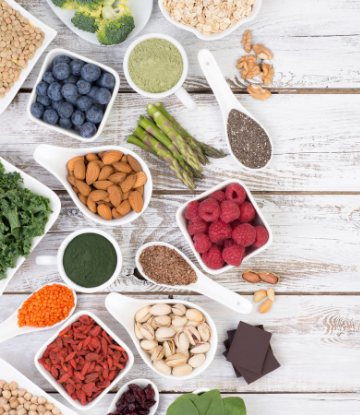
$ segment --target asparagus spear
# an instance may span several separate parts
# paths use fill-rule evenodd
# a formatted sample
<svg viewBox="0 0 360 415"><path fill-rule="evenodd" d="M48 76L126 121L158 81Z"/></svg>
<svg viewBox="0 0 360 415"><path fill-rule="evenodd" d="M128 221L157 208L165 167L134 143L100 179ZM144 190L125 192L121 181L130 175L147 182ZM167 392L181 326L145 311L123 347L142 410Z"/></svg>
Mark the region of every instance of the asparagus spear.
<svg viewBox="0 0 360 415"><path fill-rule="evenodd" d="M142 140L137 137L133 135L130 135L128 138L127 142L128 142L137 146L155 155L157 155L156 151L154 150L143 142Z"/></svg>

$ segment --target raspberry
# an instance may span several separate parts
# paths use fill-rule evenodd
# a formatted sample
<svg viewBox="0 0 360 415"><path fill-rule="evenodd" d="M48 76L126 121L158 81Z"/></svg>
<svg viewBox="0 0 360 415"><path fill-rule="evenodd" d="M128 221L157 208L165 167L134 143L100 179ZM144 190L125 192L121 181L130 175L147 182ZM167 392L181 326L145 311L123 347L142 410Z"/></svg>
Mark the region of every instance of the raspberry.
<svg viewBox="0 0 360 415"><path fill-rule="evenodd" d="M255 226L256 238L256 239L252 245L258 248L263 246L264 245L265 245L269 238L269 236L268 232L266 228L262 226Z"/></svg>
<svg viewBox="0 0 360 415"><path fill-rule="evenodd" d="M201 219L200 218L200 222L194 222L190 221L188 225L188 231L191 236L201 233L207 233L208 227L208 223Z"/></svg>
<svg viewBox="0 0 360 415"><path fill-rule="evenodd" d="M226 248L233 245L236 245L236 242L232 239L226 239L224 242L224 247Z"/></svg>
<svg viewBox="0 0 360 415"><path fill-rule="evenodd" d="M225 201L226 197L225 198L225 193L222 191L215 191L209 196L207 197L214 199L220 203L224 201Z"/></svg>
<svg viewBox="0 0 360 415"><path fill-rule="evenodd" d="M239 218L240 212L240 210L238 206L233 202L227 200L221 203L221 213L220 217L223 222L228 223L229 223Z"/></svg>
<svg viewBox="0 0 360 415"><path fill-rule="evenodd" d="M207 222L212 222L217 221L219 217L221 212L220 207L217 201L213 199L210 198L205 200L200 203L199 208L199 214L201 218Z"/></svg>
<svg viewBox="0 0 360 415"><path fill-rule="evenodd" d="M240 214L239 218L240 222L244 223L249 222L253 220L255 216L255 210L253 206L250 202L245 202L240 205Z"/></svg>
<svg viewBox="0 0 360 415"><path fill-rule="evenodd" d="M238 220L236 220L232 222L231 221L230 225L232 229L234 229L242 223Z"/></svg>
<svg viewBox="0 0 360 415"><path fill-rule="evenodd" d="M233 266L239 267L241 264L245 254L245 250L244 246L236 245L237 244L226 247L222 252L222 257L225 262L230 265Z"/></svg>
<svg viewBox="0 0 360 415"><path fill-rule="evenodd" d="M214 244L221 249L225 248L224 247L225 243L226 240L224 239L222 239L218 241Z"/></svg>
<svg viewBox="0 0 360 415"><path fill-rule="evenodd" d="M225 195L226 195L226 199L231 201L237 204L240 204L244 202L246 197L246 192L244 188L240 185L238 183L234 183L229 186L226 190Z"/></svg>
<svg viewBox="0 0 360 415"><path fill-rule="evenodd" d="M191 201L187 206L185 214L185 217L193 222L197 222L201 221L198 210L199 208L199 203L196 201Z"/></svg>
<svg viewBox="0 0 360 415"><path fill-rule="evenodd" d="M235 241L238 244L246 247L252 245L255 241L256 237L256 233L255 228L251 225L247 223L244 223L235 228L232 232L232 237Z"/></svg>
<svg viewBox="0 0 360 415"><path fill-rule="evenodd" d="M207 235L199 233L200 234L196 234L193 239L194 243L195 250L200 253L204 253L208 251L211 248L212 244L209 237Z"/></svg>
<svg viewBox="0 0 360 415"><path fill-rule="evenodd" d="M203 254L202 255L202 259L203 261L209 268L214 269L219 269L223 267L224 263L223 259L222 258L222 253L221 249L216 246L212 246L209 251Z"/></svg>
<svg viewBox="0 0 360 415"><path fill-rule="evenodd" d="M230 225L225 223L221 220L217 220L217 221L212 223L209 227L209 232L208 232L210 239L213 243L215 243L223 239L226 239L231 238L232 231Z"/></svg>

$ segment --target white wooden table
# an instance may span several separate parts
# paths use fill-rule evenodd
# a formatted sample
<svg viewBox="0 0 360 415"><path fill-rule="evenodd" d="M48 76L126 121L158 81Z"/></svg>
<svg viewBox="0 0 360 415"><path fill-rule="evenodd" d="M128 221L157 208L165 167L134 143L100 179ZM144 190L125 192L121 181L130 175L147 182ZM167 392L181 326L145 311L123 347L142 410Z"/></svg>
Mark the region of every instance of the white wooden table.
<svg viewBox="0 0 360 415"><path fill-rule="evenodd" d="M256 311L243 317L208 299L194 293L163 290L140 279L134 273L134 254L143 243L156 240L172 243L195 260L175 221L176 208L192 197L159 161L139 150L151 169L154 181L154 194L149 207L138 221L120 228L105 228L119 241L124 257L124 267L118 280L109 290L144 298L181 298L195 301L212 315L218 328L219 344L217 355L212 365L201 377L185 382L178 379L170 381L159 378L143 363L125 331L105 310L104 301L107 292L79 296L79 310L94 310L135 352L135 366L124 382L141 376L154 381L162 392L158 415L165 415L167 406L181 393L192 391L200 386L219 389L225 394L237 394L244 398L250 415L360 414L360 234L360 2L356 0L264 0L262 9L255 21L222 40L210 43L199 40L190 33L177 29L162 17L155 1L153 16L143 33L162 32L177 38L186 49L190 62L189 77L185 85L199 105L198 113L190 113L171 97L163 102L182 124L198 138L226 151L222 121L217 103L202 74L197 61L197 50L206 47L213 52L238 99L266 126L274 141L274 160L266 171L257 174L240 171L230 157L215 161L205 168L205 178L196 191L201 192L226 179L237 177L245 181L253 193L274 232L274 244L261 255L246 264L246 268L271 270L282 276L281 283L276 287L277 299L272 311L262 316ZM14 277L0 301L0 322L7 318L29 294L46 283L62 281L55 268L35 266L35 256L41 254L55 254L62 240L77 227L96 226L80 213L58 181L34 161L32 155L37 145L43 143L79 148L80 143L36 125L28 119L25 108L43 59L41 59L12 104L1 117L0 146L2 156L56 191L61 198L62 210L58 221ZM129 42L116 47L95 47L76 36L54 15L45 0L22 0L21 4L41 20L58 30L58 35L50 48L63 47L107 64L119 71L122 83L116 103L104 132L97 144L115 144L133 147L126 143L127 135L133 130L138 116L143 113L148 101L132 91L126 83L122 69L122 59ZM226 330L235 328L241 318L251 324L263 324L273 335L272 346L282 367L251 385L235 377L232 367L222 355ZM243 52L240 42L244 29L251 29L255 43L263 43L274 52L275 79L271 87L273 95L267 102L257 102L247 95L234 64ZM0 355L47 391L58 397L50 385L34 368L33 357L39 346L51 336L52 330L13 339L1 344ZM239 269L212 278L228 288L251 297L254 287L241 281ZM105 414L113 395L109 394L89 415Z"/></svg>

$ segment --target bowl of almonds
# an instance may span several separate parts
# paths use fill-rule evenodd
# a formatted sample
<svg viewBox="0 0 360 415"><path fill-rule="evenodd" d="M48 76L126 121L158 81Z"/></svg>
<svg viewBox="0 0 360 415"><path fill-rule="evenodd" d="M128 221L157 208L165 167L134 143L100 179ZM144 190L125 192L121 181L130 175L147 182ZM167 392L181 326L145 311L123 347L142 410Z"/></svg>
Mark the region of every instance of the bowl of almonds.
<svg viewBox="0 0 360 415"><path fill-rule="evenodd" d="M111 226L120 226L131 222L138 218L146 209L150 201L152 193L152 179L151 174L146 164L135 152L119 146L107 146L75 149L58 147L49 145L39 145L34 152L34 159L53 174L64 186L80 210L89 218L98 223Z"/></svg>

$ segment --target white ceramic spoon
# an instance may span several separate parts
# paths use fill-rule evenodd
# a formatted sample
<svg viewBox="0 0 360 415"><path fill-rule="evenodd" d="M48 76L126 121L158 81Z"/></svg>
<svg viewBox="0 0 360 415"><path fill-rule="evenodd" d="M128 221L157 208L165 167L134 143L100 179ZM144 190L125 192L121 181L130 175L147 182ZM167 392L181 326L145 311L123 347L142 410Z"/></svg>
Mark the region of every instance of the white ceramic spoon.
<svg viewBox="0 0 360 415"><path fill-rule="evenodd" d="M40 327L42 328L36 327L32 327L28 326L20 327L18 325L18 312L21 308L26 300L22 303L14 313L6 320L0 324L0 343L1 343L9 339L20 335L29 333L37 331L41 331L51 329L59 326L64 324L67 320L73 313L77 305L77 298L76 294L74 290L72 290L74 297L74 301L75 305L74 306L67 317L67 318L57 323L52 326ZM62 285L68 288L67 286L62 284L57 285ZM43 288L45 288L41 287L36 292Z"/></svg>
<svg viewBox="0 0 360 415"><path fill-rule="evenodd" d="M144 245L137 251L135 259L136 266L143 277L150 282L168 288L179 288L194 291L202 294L226 306L239 313L246 314L251 313L253 306L247 299L215 282L200 271L193 264L182 252L175 247L169 244L160 242L153 242ZM175 286L163 284L158 284L149 278L144 272L140 260L141 252L148 247L153 246L154 245L162 245L175 250L186 260L196 273L198 278L198 282L187 285L177 285Z"/></svg>
<svg viewBox="0 0 360 415"><path fill-rule="evenodd" d="M273 148L273 144L269 134L262 124L241 105L229 87L212 53L206 49L202 49L198 54L198 60L201 68L219 104L223 118L225 133L229 150L235 161L243 168L249 171L260 171L266 168L272 160ZM235 109L251 118L259 124L266 133L271 144L271 156L269 161L264 167L257 169L252 169L244 166L234 154L231 148L227 132L227 125L229 113L233 109Z"/></svg>

